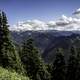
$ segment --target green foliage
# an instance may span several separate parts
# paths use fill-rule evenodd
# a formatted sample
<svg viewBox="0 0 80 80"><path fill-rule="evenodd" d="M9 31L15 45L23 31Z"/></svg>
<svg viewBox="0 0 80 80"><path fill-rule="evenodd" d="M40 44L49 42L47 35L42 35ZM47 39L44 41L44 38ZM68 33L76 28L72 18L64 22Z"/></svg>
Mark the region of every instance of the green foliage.
<svg viewBox="0 0 80 80"><path fill-rule="evenodd" d="M1 67L0 68L0 80L31 80L29 78L21 75L15 72L12 72L5 69Z"/></svg>
<svg viewBox="0 0 80 80"><path fill-rule="evenodd" d="M28 74L28 76L29 76L34 80L49 80L50 75L49 74L46 68L46 67L43 62L40 55L39 54L38 49L35 48L37 47L35 47L32 39L31 38L29 39L24 43L22 51L22 61L26 70Z"/></svg>
<svg viewBox="0 0 80 80"><path fill-rule="evenodd" d="M65 62L63 54L62 49L59 49L57 52L55 61L53 63L52 78L51 80L61 80L59 79L64 80L65 80Z"/></svg>
<svg viewBox="0 0 80 80"><path fill-rule="evenodd" d="M46 63L47 71L51 74L53 69L53 65L48 63L47 65Z"/></svg>
<svg viewBox="0 0 80 80"><path fill-rule="evenodd" d="M5 13L1 11L0 14L0 66L4 67L5 68L12 68L16 70L18 72L24 73L22 72L24 72L23 69L20 58L18 54L12 41L11 42L11 37L10 36L8 27L9 27L7 20L6 14Z"/></svg>
<svg viewBox="0 0 80 80"><path fill-rule="evenodd" d="M72 46L71 49L71 54L68 61L67 71L66 80L78 80L77 77L78 74L77 73L79 64L78 61L78 57L76 56L77 54L75 46Z"/></svg>

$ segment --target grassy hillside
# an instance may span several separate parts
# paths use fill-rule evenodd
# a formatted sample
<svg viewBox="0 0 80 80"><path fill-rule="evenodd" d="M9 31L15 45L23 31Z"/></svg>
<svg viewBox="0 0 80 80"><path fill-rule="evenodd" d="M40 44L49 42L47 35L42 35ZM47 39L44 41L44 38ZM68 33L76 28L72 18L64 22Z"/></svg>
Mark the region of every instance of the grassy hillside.
<svg viewBox="0 0 80 80"><path fill-rule="evenodd" d="M0 80L31 80L27 77L25 77L16 73L17 72L12 72L5 69L1 67L0 68Z"/></svg>

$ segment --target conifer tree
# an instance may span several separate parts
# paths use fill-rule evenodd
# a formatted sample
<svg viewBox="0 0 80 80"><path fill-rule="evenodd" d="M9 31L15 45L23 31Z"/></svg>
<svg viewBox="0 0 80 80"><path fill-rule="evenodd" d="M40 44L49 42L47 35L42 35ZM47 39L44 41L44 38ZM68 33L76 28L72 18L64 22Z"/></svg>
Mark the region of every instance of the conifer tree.
<svg viewBox="0 0 80 80"><path fill-rule="evenodd" d="M26 70L29 77L33 79L31 80L49 80L50 78L50 76L46 68L46 67L43 62L40 55L39 54L39 53L36 47L34 46L33 39L29 38L31 39L29 39L24 43L22 51L22 61Z"/></svg>
<svg viewBox="0 0 80 80"><path fill-rule="evenodd" d="M77 64L76 75L76 80L79 80L80 78L80 48L77 48L77 62L76 66Z"/></svg>
<svg viewBox="0 0 80 80"><path fill-rule="evenodd" d="M76 75L75 76L75 80L79 80L80 78L80 46L79 48L80 42L80 37L79 39L78 35L74 41L75 49L74 47L75 51L74 49L76 57L75 56L76 59L76 61L75 64L76 62L75 69L76 67L75 71L76 69L75 73Z"/></svg>
<svg viewBox="0 0 80 80"><path fill-rule="evenodd" d="M53 63L52 78L51 80L65 80L65 62L64 58L63 54L64 56L62 49L60 47L57 51L55 61Z"/></svg>
<svg viewBox="0 0 80 80"><path fill-rule="evenodd" d="M2 42L3 42L2 38L3 34L2 27L2 17L0 12L0 65L2 65Z"/></svg>
<svg viewBox="0 0 80 80"><path fill-rule="evenodd" d="M77 75L76 72L77 74L78 64L78 59L76 55L77 55L76 49L75 46L72 46L70 51L71 53L69 57L67 68L67 71L66 80L78 80L76 79Z"/></svg>
<svg viewBox="0 0 80 80"><path fill-rule="evenodd" d="M24 69L22 67L20 58L18 54L15 49L15 47L11 39L8 27L9 27L7 20L6 14L5 13L1 11L0 14L0 65L5 68L9 68L14 69L19 72L20 72Z"/></svg>

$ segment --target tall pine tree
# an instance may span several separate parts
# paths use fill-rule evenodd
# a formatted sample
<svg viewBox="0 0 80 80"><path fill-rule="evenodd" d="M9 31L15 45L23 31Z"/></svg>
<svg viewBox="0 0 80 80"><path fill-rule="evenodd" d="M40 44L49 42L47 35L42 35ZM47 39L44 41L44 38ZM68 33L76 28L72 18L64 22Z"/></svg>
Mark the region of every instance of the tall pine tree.
<svg viewBox="0 0 80 80"><path fill-rule="evenodd" d="M62 49L60 47L57 51L55 61L53 63L52 78L51 80L65 80L65 62L64 58L63 54L64 56Z"/></svg>
<svg viewBox="0 0 80 80"><path fill-rule="evenodd" d="M78 65L78 61L77 54L75 46L72 46L70 52L71 52L69 58L67 68L66 80L77 80L77 75L76 72L77 74Z"/></svg>
<svg viewBox="0 0 80 80"><path fill-rule="evenodd" d="M77 48L77 63L76 76L76 80L79 80L80 78L80 48Z"/></svg>
<svg viewBox="0 0 80 80"><path fill-rule="evenodd" d="M34 46L33 39L29 38L31 39L28 39L25 43L24 41L22 52L22 61L26 70L28 74L28 76L29 76L34 80L49 80L50 78L50 76L46 68L46 67L43 62L40 55L39 54L39 53L36 47Z"/></svg>
<svg viewBox="0 0 80 80"><path fill-rule="evenodd" d="M21 72L23 69L20 58L17 52L16 52L14 44L12 42L9 31L8 27L9 27L7 20L6 14L4 12L0 11L0 65L5 68L9 68L14 69L19 72Z"/></svg>

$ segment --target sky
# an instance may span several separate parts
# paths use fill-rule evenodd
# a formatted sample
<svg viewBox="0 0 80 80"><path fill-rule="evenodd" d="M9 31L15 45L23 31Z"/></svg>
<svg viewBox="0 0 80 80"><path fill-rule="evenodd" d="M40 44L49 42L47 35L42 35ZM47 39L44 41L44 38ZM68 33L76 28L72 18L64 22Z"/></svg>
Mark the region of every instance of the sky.
<svg viewBox="0 0 80 80"><path fill-rule="evenodd" d="M8 19L10 25L16 24L18 21L22 21L29 20L38 19L44 21L54 20L58 18L63 14L65 14L67 16L71 16L75 9L76 10L78 8L80 8L80 0L0 0L0 9L4 11L7 15Z"/></svg>

